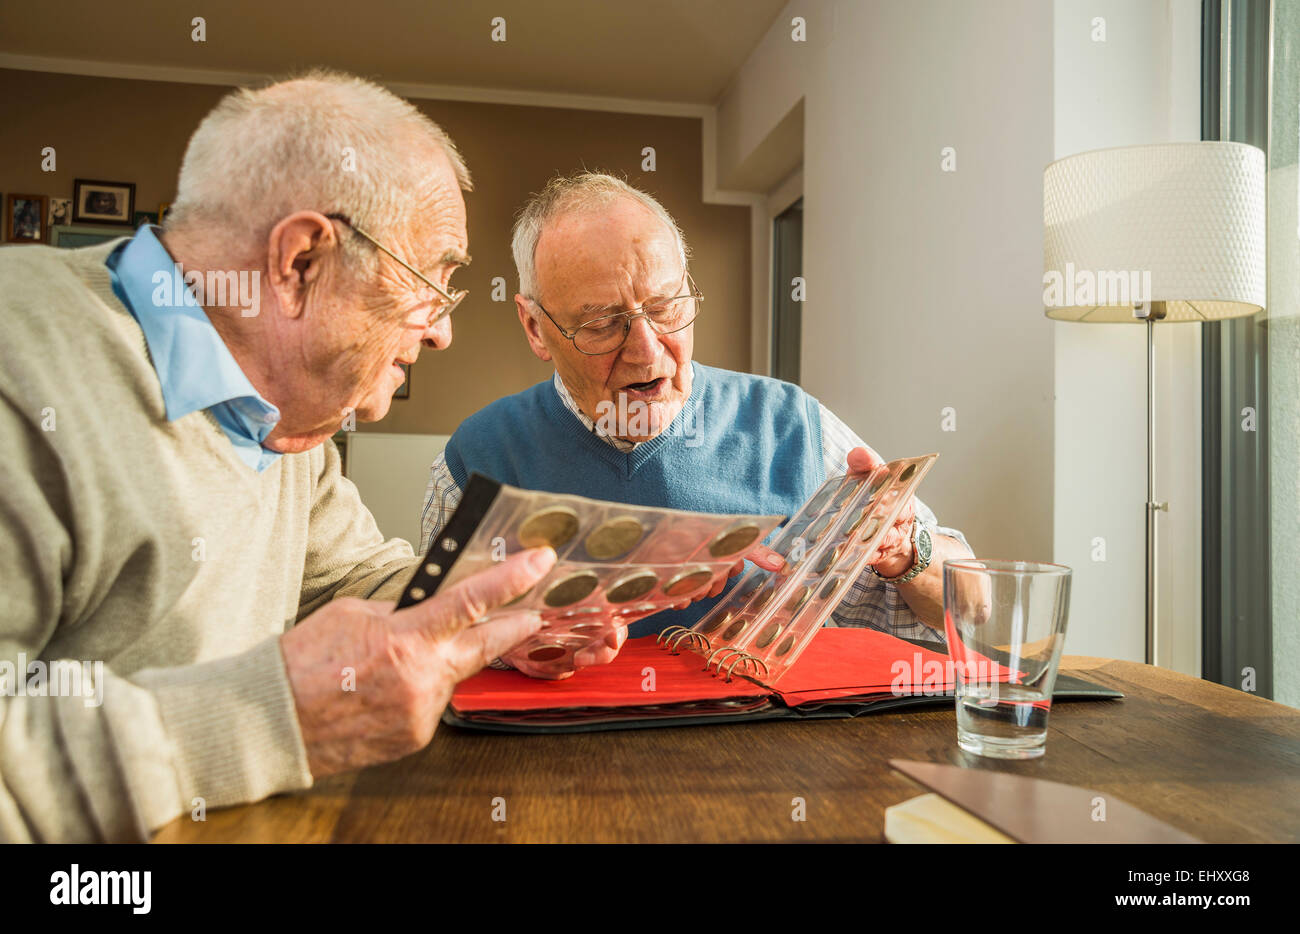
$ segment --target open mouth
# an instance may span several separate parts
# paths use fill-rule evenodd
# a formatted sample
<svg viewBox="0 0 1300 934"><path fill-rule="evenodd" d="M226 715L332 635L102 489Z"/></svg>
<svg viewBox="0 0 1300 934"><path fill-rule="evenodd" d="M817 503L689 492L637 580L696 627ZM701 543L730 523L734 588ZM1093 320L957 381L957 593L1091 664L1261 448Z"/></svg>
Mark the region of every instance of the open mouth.
<svg viewBox="0 0 1300 934"><path fill-rule="evenodd" d="M653 395L657 394L667 383L666 376L644 382L631 383L624 386L623 390L631 393Z"/></svg>

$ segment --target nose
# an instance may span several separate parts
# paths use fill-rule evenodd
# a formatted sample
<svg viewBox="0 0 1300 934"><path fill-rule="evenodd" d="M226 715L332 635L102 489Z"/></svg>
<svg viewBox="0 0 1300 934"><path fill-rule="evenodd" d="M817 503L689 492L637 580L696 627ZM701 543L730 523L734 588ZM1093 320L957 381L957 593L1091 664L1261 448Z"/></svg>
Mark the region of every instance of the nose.
<svg viewBox="0 0 1300 934"><path fill-rule="evenodd" d="M453 337L451 319L450 315L427 327L421 338L422 345L435 350L447 349L450 345Z"/></svg>
<svg viewBox="0 0 1300 934"><path fill-rule="evenodd" d="M645 317L638 317L633 319L623 347L621 355L626 362L639 365L654 363L661 351L661 335L656 332Z"/></svg>

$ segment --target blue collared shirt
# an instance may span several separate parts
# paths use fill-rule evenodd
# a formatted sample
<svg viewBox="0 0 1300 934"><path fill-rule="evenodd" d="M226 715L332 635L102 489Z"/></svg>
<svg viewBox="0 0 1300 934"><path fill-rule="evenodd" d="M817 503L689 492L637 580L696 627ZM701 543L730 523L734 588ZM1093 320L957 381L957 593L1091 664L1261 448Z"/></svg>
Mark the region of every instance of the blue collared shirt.
<svg viewBox="0 0 1300 934"><path fill-rule="evenodd" d="M175 421L199 409L208 409L233 445L238 456L255 471L262 471L281 456L260 444L280 420L279 410L260 396L239 366L192 292L183 282L181 271L149 225L142 226L133 238L116 248L106 260L115 293L140 324L160 383L168 421Z"/></svg>

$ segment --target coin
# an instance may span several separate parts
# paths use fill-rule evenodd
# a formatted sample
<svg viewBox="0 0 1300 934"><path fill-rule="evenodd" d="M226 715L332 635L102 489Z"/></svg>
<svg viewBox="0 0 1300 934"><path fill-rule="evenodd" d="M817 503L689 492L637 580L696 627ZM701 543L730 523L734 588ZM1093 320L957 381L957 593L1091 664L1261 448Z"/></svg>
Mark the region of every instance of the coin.
<svg viewBox="0 0 1300 934"><path fill-rule="evenodd" d="M568 507L556 506L537 511L526 518L519 527L518 536L520 544L527 548L549 545L553 548L558 548L570 540L578 532L579 522L576 512Z"/></svg>
<svg viewBox="0 0 1300 934"><path fill-rule="evenodd" d="M774 621L768 624L759 634L754 643L756 648L764 648L772 643L781 630L781 625Z"/></svg>
<svg viewBox="0 0 1300 934"><path fill-rule="evenodd" d="M644 527L637 519L629 516L623 516L608 520L595 529L585 540L586 551L595 560L610 560L624 555L634 547L644 534Z"/></svg>
<svg viewBox="0 0 1300 934"><path fill-rule="evenodd" d="M820 575L826 573L842 555L844 548L844 542L823 554L815 569L815 573Z"/></svg>
<svg viewBox="0 0 1300 934"><path fill-rule="evenodd" d="M833 505L837 509L841 507L851 499L861 485L862 480L858 479L849 479L844 485L836 496Z"/></svg>
<svg viewBox="0 0 1300 934"><path fill-rule="evenodd" d="M833 594L841 582L842 578L838 576L833 576L826 581L819 595L821 599L829 599Z"/></svg>
<svg viewBox="0 0 1300 934"><path fill-rule="evenodd" d="M597 575L591 571L579 571L554 582L545 592L543 599L548 606L556 607L563 606L578 602L586 597L595 589L599 582Z"/></svg>
<svg viewBox="0 0 1300 934"><path fill-rule="evenodd" d="M769 601L775 590L775 586L774 582L755 597L753 604L747 609L756 612L766 605Z"/></svg>
<svg viewBox="0 0 1300 934"><path fill-rule="evenodd" d="M864 542L868 541L879 531L881 524L881 520L878 516L872 518L867 524L860 537L860 541Z"/></svg>
<svg viewBox="0 0 1300 934"><path fill-rule="evenodd" d="M774 657L779 657L788 653L794 647L795 638L793 634L786 637L777 647L773 654Z"/></svg>
<svg viewBox="0 0 1300 934"><path fill-rule="evenodd" d="M796 612L806 601L811 592L811 588L807 585L802 585L793 594L785 605L784 609L792 613Z"/></svg>
<svg viewBox="0 0 1300 934"><path fill-rule="evenodd" d="M723 558L738 553L749 547L759 537L761 530L757 524L751 523L742 523L722 532L710 542L708 549L711 555L716 558Z"/></svg>
<svg viewBox="0 0 1300 934"><path fill-rule="evenodd" d="M834 494L834 488L828 483L822 487L812 500L808 503L803 512L803 516L814 516L819 514L824 508Z"/></svg>
<svg viewBox="0 0 1300 934"><path fill-rule="evenodd" d="M731 640L740 634L748 624L749 620L743 617L736 619L726 631L722 635L722 639L727 640Z"/></svg>
<svg viewBox="0 0 1300 934"><path fill-rule="evenodd" d="M815 543L827 529L834 520L834 513L828 513L815 520L807 530L806 539L809 545Z"/></svg>
<svg viewBox="0 0 1300 934"><path fill-rule="evenodd" d="M850 536L856 531L870 512L870 507L864 506L860 508L856 518L846 531L846 535Z"/></svg>
<svg viewBox="0 0 1300 934"><path fill-rule="evenodd" d="M552 644L535 647L528 654L529 659L536 662L543 662L552 661L565 655L567 650L563 646Z"/></svg>
<svg viewBox="0 0 1300 934"><path fill-rule="evenodd" d="M909 464L899 475L899 482L907 482L914 474L916 469L916 464Z"/></svg>
<svg viewBox="0 0 1300 934"><path fill-rule="evenodd" d="M608 588L605 594L607 600L612 603L622 603L639 598L650 592L658 584L658 578L654 573L646 570L639 570L626 575L621 578Z"/></svg>
<svg viewBox="0 0 1300 934"><path fill-rule="evenodd" d="M699 633L706 634L714 631L721 625L731 620L734 614L732 610L725 610L719 613L712 613L698 624L696 628Z"/></svg>
<svg viewBox="0 0 1300 934"><path fill-rule="evenodd" d="M569 631L574 634L578 634L598 632L605 628L603 624L592 622L584 622L573 625Z"/></svg>
<svg viewBox="0 0 1300 934"><path fill-rule="evenodd" d="M663 586L663 591L667 596L674 597L683 596L698 590L710 581L714 574L708 567L697 567L682 572L669 579Z"/></svg>

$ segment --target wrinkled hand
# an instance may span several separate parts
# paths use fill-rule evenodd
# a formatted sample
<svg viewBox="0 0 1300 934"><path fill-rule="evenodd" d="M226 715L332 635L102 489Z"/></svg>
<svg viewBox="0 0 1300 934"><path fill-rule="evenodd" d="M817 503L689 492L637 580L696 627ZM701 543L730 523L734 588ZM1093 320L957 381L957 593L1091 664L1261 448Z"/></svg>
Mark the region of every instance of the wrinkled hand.
<svg viewBox="0 0 1300 934"><path fill-rule="evenodd" d="M323 606L281 637L280 644L311 772L316 778L402 757L427 746L456 685L537 631L542 626L539 613L524 611L501 616L476 627L473 622L532 587L554 564L557 556L549 547L521 552L412 607L394 611L394 603L342 598Z"/></svg>
<svg viewBox="0 0 1300 934"><path fill-rule="evenodd" d="M914 519L914 497L909 497L891 528L886 532L869 563L884 577L897 577L910 570L916 560L912 539ZM864 446L850 450L847 459L849 472L869 473L886 462L871 448Z"/></svg>

